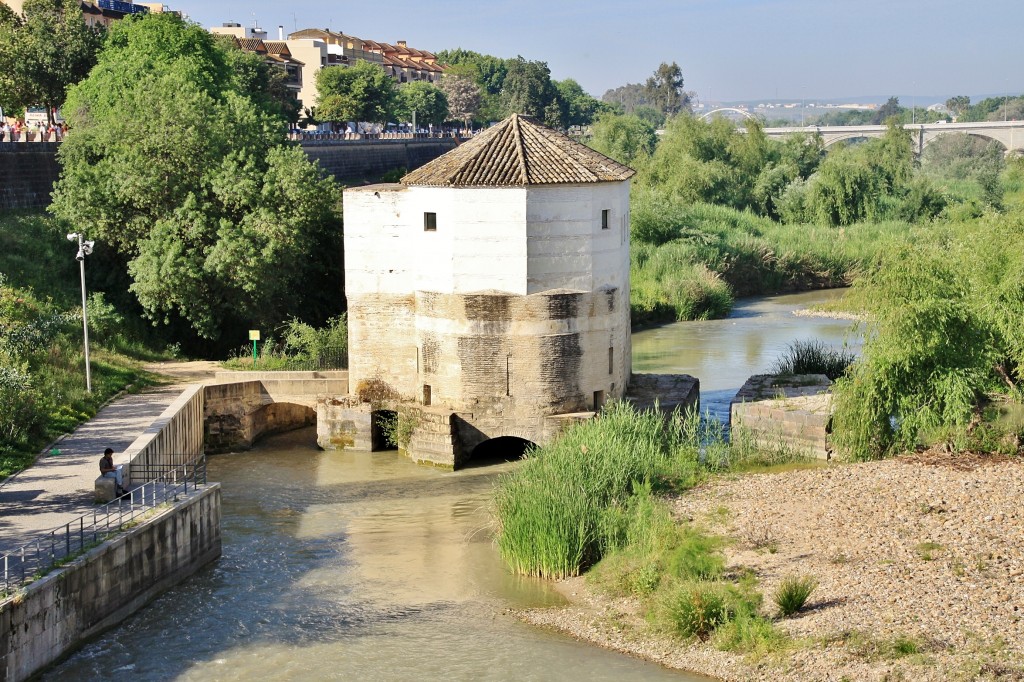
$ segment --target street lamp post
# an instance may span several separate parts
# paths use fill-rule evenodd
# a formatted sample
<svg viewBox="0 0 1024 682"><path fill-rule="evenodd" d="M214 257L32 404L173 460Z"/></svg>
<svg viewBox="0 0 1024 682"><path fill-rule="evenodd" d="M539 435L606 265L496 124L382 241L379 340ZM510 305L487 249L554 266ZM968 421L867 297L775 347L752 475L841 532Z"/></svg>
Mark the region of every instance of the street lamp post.
<svg viewBox="0 0 1024 682"><path fill-rule="evenodd" d="M87 315L87 300L85 276L85 257L93 252L94 241L85 241L83 233L69 233L66 238L72 242L78 241L78 249L76 258L80 266L84 347L85 366L87 391L91 393L91 374L89 352L89 341Z"/></svg>

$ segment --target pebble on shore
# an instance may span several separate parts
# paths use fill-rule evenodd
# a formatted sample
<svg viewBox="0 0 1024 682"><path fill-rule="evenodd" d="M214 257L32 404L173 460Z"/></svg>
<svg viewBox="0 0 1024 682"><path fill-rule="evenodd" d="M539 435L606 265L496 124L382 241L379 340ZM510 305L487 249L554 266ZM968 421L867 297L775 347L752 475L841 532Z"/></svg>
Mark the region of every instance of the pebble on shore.
<svg viewBox="0 0 1024 682"><path fill-rule="evenodd" d="M753 569L768 605L781 580L790 575L814 576L820 583L803 611L777 624L798 641L794 649L756 662L697 643L680 643L649 632L635 602L611 599L592 590L582 578L560 583L572 603L567 607L523 612L526 621L559 629L587 641L679 668L727 680L934 680L981 679L1024 680L1024 464L1013 458L908 457L886 461L717 478L670 501L676 515L734 540L725 550L729 566ZM914 642L920 653L900 656L886 653L886 646L900 637Z"/></svg>

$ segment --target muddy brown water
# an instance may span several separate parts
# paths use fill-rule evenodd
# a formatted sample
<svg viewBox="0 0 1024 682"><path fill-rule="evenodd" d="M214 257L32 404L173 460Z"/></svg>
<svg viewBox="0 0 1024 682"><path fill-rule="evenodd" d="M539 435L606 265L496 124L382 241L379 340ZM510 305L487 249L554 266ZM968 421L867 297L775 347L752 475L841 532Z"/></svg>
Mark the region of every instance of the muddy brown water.
<svg viewBox="0 0 1024 682"><path fill-rule="evenodd" d="M47 680L129 679L134 680L580 680L597 681L668 680L691 682L704 679L581 643L562 635L521 624L507 609L560 604L563 598L543 581L513 576L503 568L494 546L488 505L495 478L515 463L450 472L417 466L393 452L319 451L311 428L269 438L249 452L209 458L210 479L223 482L223 557L44 674ZM734 317L716 322L671 325L634 334L635 371L682 371L702 378L704 406L718 411L748 374L763 370L793 338L819 337L839 343L849 324L832 320L792 317L791 310L828 297L823 293L740 302Z"/></svg>

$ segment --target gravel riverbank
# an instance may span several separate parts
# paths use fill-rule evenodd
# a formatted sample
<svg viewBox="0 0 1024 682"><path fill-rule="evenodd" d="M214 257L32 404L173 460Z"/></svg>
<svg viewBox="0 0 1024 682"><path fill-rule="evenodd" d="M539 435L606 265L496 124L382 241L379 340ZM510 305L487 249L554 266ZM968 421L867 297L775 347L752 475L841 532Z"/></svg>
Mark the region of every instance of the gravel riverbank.
<svg viewBox="0 0 1024 682"><path fill-rule="evenodd" d="M583 578L559 584L573 603L567 608L532 610L521 614L528 622L553 627L588 641L673 666L729 680L954 680L961 679L1024 680L1024 465L1019 460L939 456L909 456L889 461L719 478L670 501L677 515L733 540L725 550L730 568L747 567L757 575L767 605L784 576L813 575L820 582L804 611L777 624L795 639L795 648L756 662L697 643L681 644L650 633L635 602L609 599L591 589Z"/></svg>

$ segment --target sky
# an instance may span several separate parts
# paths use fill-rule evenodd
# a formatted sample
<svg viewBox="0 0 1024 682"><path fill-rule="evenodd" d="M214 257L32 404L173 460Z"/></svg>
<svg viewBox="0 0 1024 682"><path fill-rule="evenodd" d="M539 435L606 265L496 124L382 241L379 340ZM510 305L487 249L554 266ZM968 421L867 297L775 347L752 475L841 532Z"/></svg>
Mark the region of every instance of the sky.
<svg viewBox="0 0 1024 682"><path fill-rule="evenodd" d="M516 0L500 2L454 0L339 3L322 0L251 0L164 0L207 28L232 20L252 27L254 20L274 38L280 24L286 33L303 28L326 28L381 42L407 41L409 46L436 52L459 47L501 57L522 57L547 62L555 79L573 78L597 98L610 88L644 81L663 62L677 62L682 69L686 89L695 91L701 101L774 100L818 100L897 95L903 104L930 103L954 95L1018 94L1024 91L1024 71L1019 53L1019 31L1024 22L1024 3L1019 0L712 0Z"/></svg>

